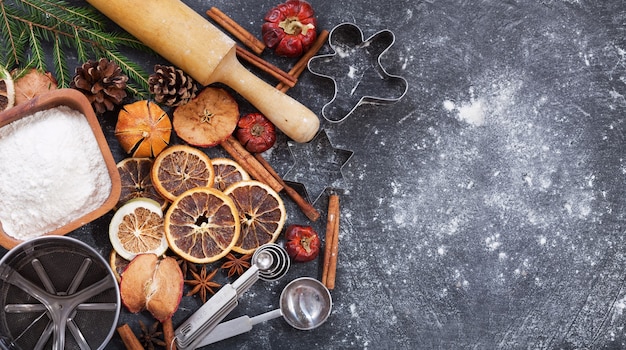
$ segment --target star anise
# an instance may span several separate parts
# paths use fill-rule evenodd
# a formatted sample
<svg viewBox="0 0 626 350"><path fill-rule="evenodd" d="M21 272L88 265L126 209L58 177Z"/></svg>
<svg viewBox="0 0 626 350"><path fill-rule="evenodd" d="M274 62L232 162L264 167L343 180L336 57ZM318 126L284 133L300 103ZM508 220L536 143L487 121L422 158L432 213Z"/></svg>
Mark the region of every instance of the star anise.
<svg viewBox="0 0 626 350"><path fill-rule="evenodd" d="M215 294L216 291L212 289L221 287L221 285L213 281L218 269L213 270L210 274L207 274L206 266L203 266L199 274L191 270L193 276L193 280L185 280L185 284L186 283L193 286L192 290L188 292L187 296L191 296L198 293L203 303L206 303L208 293Z"/></svg>
<svg viewBox="0 0 626 350"><path fill-rule="evenodd" d="M167 345L160 337L164 334L160 331L158 331L159 321L155 322L152 326L148 328L140 319L139 322L142 334L141 335L140 340L145 349L151 350L155 350L155 346L164 347Z"/></svg>
<svg viewBox="0 0 626 350"><path fill-rule="evenodd" d="M227 261L222 264L220 268L229 270L228 271L226 276L231 277L235 275L239 275L243 274L244 270L249 268L251 265L250 260L252 256L251 254L242 255L238 257L231 253L226 256Z"/></svg>
<svg viewBox="0 0 626 350"><path fill-rule="evenodd" d="M184 277L186 278L187 277L187 273L188 271L197 273L197 265L181 257L176 257L176 259L180 267Z"/></svg>

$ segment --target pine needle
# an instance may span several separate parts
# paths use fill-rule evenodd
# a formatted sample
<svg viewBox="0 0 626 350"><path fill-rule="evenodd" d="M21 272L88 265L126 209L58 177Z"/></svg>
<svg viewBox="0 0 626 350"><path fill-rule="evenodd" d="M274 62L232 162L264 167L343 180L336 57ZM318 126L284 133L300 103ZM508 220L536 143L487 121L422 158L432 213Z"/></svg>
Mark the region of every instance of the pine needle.
<svg viewBox="0 0 626 350"><path fill-rule="evenodd" d="M68 49L74 50L76 59L83 63L89 60L97 60L103 56L115 61L129 78L128 90L140 97L146 95L148 90L147 75L142 68L120 52L123 47L143 50L147 52L152 51L127 33L110 33L105 30L105 18L91 6L81 7L73 6L62 0L0 0L0 65L9 68L18 68L22 70L32 67L47 72L47 58L44 51L44 43L52 46L51 62L60 87L69 87L72 72L68 67Z"/></svg>

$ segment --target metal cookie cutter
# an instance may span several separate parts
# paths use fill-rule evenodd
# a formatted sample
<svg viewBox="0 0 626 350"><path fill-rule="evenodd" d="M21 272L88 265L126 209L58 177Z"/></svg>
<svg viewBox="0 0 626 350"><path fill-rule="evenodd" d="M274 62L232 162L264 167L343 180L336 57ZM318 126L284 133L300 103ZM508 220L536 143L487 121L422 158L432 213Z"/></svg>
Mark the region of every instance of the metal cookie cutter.
<svg viewBox="0 0 626 350"><path fill-rule="evenodd" d="M358 106L366 103L377 104L388 104L397 102L405 95L408 89L408 83L404 78L387 73L381 63L381 57L395 42L395 35L390 30L383 30L364 40L363 33L359 27L350 23L343 23L332 29L329 35L329 44L333 50L333 54L319 55L311 58L308 63L308 68L313 74L332 79L335 87L334 97L322 109L322 115L327 121L337 123L342 121L355 111Z"/></svg>
<svg viewBox="0 0 626 350"><path fill-rule="evenodd" d="M342 189L346 187L346 182L343 173L343 168L350 160L354 152L333 146L326 132L323 128L315 137L314 139L307 143L298 143L290 141L288 143L289 150L294 160L294 164L284 176L285 180L301 184L305 187L306 195L311 203L315 203L328 188L335 189Z"/></svg>

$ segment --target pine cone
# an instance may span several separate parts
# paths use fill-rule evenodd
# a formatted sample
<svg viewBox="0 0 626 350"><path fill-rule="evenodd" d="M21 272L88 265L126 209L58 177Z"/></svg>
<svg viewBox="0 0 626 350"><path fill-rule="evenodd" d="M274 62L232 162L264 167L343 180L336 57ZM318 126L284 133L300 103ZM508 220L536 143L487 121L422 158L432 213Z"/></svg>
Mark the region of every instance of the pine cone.
<svg viewBox="0 0 626 350"><path fill-rule="evenodd" d="M127 96L126 92L126 88L128 77L122 73L121 69L116 63L105 58L101 58L98 62L90 60L75 70L75 74L69 86L82 92L89 100L97 114L101 114L107 111L113 110L117 105L121 104L123 99Z"/></svg>
<svg viewBox="0 0 626 350"><path fill-rule="evenodd" d="M150 91L154 96L156 102L161 103L167 106L177 106L186 103L195 97L198 90L195 81L181 70L171 66L157 65L154 68L154 73L149 76L148 82Z"/></svg>

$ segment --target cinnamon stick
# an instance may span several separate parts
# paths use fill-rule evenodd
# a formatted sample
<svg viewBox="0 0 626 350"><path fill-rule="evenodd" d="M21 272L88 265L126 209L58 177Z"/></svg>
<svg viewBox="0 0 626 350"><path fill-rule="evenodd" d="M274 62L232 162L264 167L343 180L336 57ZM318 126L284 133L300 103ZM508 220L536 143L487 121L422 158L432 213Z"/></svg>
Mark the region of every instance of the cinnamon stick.
<svg viewBox="0 0 626 350"><path fill-rule="evenodd" d="M221 143L221 145L230 156L245 169L253 178L266 184L277 192L283 191L283 186L266 170L264 166L260 164L252 154L246 150L236 138L231 135L228 139Z"/></svg>
<svg viewBox="0 0 626 350"><path fill-rule="evenodd" d="M327 221L325 241L325 247L322 277L322 283L330 290L334 289L335 285L337 261L338 249L339 223L340 208L339 203L339 195L336 193L332 193L329 198Z"/></svg>
<svg viewBox="0 0 626 350"><path fill-rule="evenodd" d="M173 326L172 319L170 318L165 321L162 324L163 329L164 341L166 345L166 350L175 350L177 349L175 341L175 332Z"/></svg>
<svg viewBox="0 0 626 350"><path fill-rule="evenodd" d="M284 84L291 87L295 86L297 79L282 70L281 69L257 56L245 49L239 46L236 46L236 52L239 57L245 60L261 70L266 73L279 80L281 84Z"/></svg>
<svg viewBox="0 0 626 350"><path fill-rule="evenodd" d="M299 77L308 65L308 61L316 54L317 54L326 42L329 35L329 32L326 30L322 30L318 35L315 42L313 44L296 63L288 73L295 78ZM284 93L291 87L281 82L275 87L279 90Z"/></svg>
<svg viewBox="0 0 626 350"><path fill-rule="evenodd" d="M259 56L265 49L265 44L236 22L216 7L211 7L206 13L210 18L234 36Z"/></svg>
<svg viewBox="0 0 626 350"><path fill-rule="evenodd" d="M135 335L131 328L127 324L123 324L116 329L121 338L127 350L144 350L144 348Z"/></svg>
<svg viewBox="0 0 626 350"><path fill-rule="evenodd" d="M296 204L300 209L311 221L315 221L319 219L320 215L318 211L305 199L295 190L291 186L287 185L277 172L273 168L261 154L257 153L254 156L261 165L282 185L285 192Z"/></svg>

